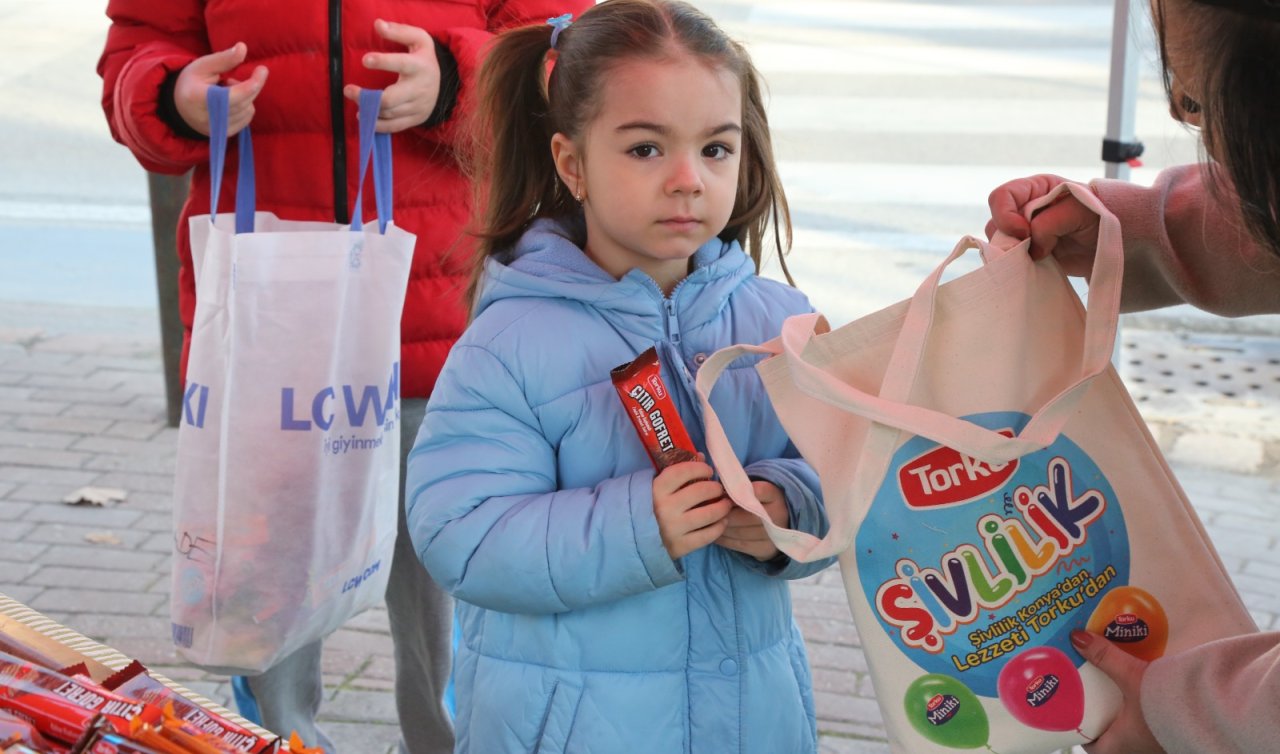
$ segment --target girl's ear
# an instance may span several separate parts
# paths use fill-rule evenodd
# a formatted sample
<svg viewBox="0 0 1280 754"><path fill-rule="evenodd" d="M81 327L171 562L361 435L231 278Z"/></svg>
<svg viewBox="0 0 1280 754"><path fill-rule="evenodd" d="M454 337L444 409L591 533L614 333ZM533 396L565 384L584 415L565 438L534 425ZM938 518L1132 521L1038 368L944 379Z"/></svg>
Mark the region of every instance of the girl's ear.
<svg viewBox="0 0 1280 754"><path fill-rule="evenodd" d="M552 136L551 145L552 157L558 174L572 195L580 202L584 199L586 190L582 154L574 141L562 133L557 133Z"/></svg>

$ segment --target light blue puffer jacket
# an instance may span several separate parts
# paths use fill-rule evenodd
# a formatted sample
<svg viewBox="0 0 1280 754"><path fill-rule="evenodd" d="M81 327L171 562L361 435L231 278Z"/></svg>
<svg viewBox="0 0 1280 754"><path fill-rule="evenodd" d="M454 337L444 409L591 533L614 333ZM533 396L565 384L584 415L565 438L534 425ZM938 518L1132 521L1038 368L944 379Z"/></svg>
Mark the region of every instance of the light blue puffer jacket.
<svg viewBox="0 0 1280 754"><path fill-rule="evenodd" d="M581 237L581 229L542 220L529 229L505 264L490 259L477 317L449 355L408 462L407 515L417 553L437 581L457 598L462 638L455 661L457 752L496 754L511 752L607 754L801 754L817 750L810 672L785 579L808 576L830 563L764 562L712 545L673 562L662 544L652 506L652 465L610 381L610 370L658 343L666 382L696 444L704 446L691 373L717 347L774 338L786 316L812 310L803 294L757 275L742 248L713 239L695 254L693 272L666 299L652 279L636 270L616 281L587 258L569 237ZM818 480L782 431L751 362L745 358L723 376L711 399L748 473L776 484L786 493L793 527L821 536L827 527Z"/></svg>

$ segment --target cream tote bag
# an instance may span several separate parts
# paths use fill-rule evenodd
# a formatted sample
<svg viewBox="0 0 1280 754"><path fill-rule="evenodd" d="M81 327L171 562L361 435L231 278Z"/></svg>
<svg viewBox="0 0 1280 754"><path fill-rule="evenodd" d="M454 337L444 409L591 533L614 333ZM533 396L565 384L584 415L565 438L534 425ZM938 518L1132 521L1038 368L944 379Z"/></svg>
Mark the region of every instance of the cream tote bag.
<svg viewBox="0 0 1280 754"><path fill-rule="evenodd" d="M1256 630L1210 542L1110 362L1116 332L1123 257L1118 223L1085 186L1063 185L1044 204L1068 191L1102 218L1086 311L1054 260L1031 261L1027 241L1004 250L973 237L965 238L909 299L827 333L816 334L819 315L793 316L769 344L729 346L710 357L696 377L712 460L734 502L762 517L775 544L802 562L838 553L843 580L894 752L926 754L979 748L1004 754L1040 754L1087 742L1103 733L1118 708L1119 691L1069 645L1069 631L1086 628L1105 635L1123 649L1148 660L1211 640ZM722 369L740 356L766 355L756 366L778 415L800 451L819 473L832 528L825 538L774 527L762 510L707 398ZM944 267L972 248L983 252L984 266L940 286Z"/></svg>
<svg viewBox="0 0 1280 754"><path fill-rule="evenodd" d="M400 322L415 237L392 223L390 139L373 131L381 92L367 91L360 101L360 184L372 159L378 223L363 228L359 192L351 226L320 222L291 222L254 209L253 162L248 128L239 135L240 164L234 217L216 212L226 150L227 90L210 88L212 197L209 215L190 218L197 300L178 441L171 602L172 635L180 654L195 664L246 675L265 670L298 648L332 632L353 615L382 602L396 535L398 505Z"/></svg>

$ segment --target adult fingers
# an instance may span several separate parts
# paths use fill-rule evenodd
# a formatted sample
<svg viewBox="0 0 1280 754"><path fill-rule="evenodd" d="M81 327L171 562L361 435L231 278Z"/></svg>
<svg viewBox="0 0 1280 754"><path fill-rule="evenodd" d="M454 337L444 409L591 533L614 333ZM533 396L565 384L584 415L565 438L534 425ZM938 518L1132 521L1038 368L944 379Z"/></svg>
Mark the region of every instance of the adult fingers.
<svg viewBox="0 0 1280 754"><path fill-rule="evenodd" d="M391 22L381 19L377 19L374 24L376 32L385 39L401 44L411 50L433 45L432 37L422 28L406 24Z"/></svg>
<svg viewBox="0 0 1280 754"><path fill-rule="evenodd" d="M1081 655L1115 682L1125 696L1129 697L1138 691L1147 663L1123 651L1107 640L1093 633L1077 630L1071 633L1070 638L1073 645Z"/></svg>
<svg viewBox="0 0 1280 754"><path fill-rule="evenodd" d="M1031 230L1024 215L1024 207L1031 201L1049 192L1054 187L1066 179L1054 175L1039 174L1006 182L992 191L988 198L988 202L991 213L992 235L996 229L1019 239L1026 239Z"/></svg>
<svg viewBox="0 0 1280 754"><path fill-rule="evenodd" d="M998 230L1019 239L1025 238L1029 232L1029 226L1022 214L1021 207L1026 201L1030 190L1029 179L1020 179L1000 185L989 194L988 203L991 214L987 234L989 238Z"/></svg>
<svg viewBox="0 0 1280 754"><path fill-rule="evenodd" d="M1043 209L1033 217L1030 224L1031 246L1032 258L1039 259L1054 252L1064 238L1092 229L1096 231L1098 217L1073 197L1065 196L1062 199Z"/></svg>

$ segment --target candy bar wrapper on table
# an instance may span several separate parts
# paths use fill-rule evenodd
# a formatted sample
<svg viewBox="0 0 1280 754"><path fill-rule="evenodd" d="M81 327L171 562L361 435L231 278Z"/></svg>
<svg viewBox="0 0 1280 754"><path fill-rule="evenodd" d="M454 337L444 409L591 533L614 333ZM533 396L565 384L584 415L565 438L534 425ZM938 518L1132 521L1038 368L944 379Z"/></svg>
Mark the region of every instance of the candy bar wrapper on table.
<svg viewBox="0 0 1280 754"><path fill-rule="evenodd" d="M58 623L16 601L0 594L0 656L6 669L0 679L0 696L9 696L7 707L20 707L21 696L36 677L65 677L63 685L72 689L62 695L67 698L102 698L107 712L124 710L133 705L111 704L116 697L135 701L148 711L122 715L118 725L104 725L96 707L83 721L85 729L97 723L96 739L129 734L128 723L136 717L149 724L161 723L159 712L163 709L168 726L188 726L249 754L272 754L290 751L290 747L276 735L244 719L237 714L159 674L146 670L138 661ZM59 732L64 741L71 735L64 726ZM18 717L29 719L29 715L19 708Z"/></svg>
<svg viewBox="0 0 1280 754"><path fill-rule="evenodd" d="M1111 363L1117 326L1123 259L1119 222L1086 187L1066 183L1043 201L1057 201L1066 191L1099 216L1098 244L1085 307L1054 259L1032 260L1026 242L965 238L909 299L825 333L817 315L791 317L773 342L724 348L706 361L696 379L706 415L708 452L732 499L748 510L763 514L705 396L728 363L744 354L767 354L756 366L783 427L821 478L831 528L823 540L762 521L778 548L802 562L838 554L844 585L894 753L939 754L963 749L1010 754L1045 754L1088 742L1106 731L1120 707L1117 686L1072 648L1070 632L1087 628L1143 661L1256 629L1212 545ZM942 284L945 267L969 250L980 250L984 265Z"/></svg>

